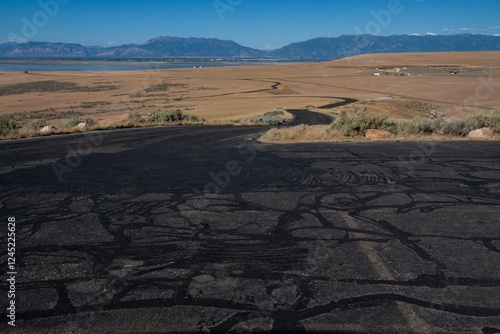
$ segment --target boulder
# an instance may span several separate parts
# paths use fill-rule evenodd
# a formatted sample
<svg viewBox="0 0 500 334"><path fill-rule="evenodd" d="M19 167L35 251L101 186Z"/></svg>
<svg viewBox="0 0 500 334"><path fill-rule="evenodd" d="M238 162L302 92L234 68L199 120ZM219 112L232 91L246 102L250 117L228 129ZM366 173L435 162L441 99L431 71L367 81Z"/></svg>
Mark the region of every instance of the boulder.
<svg viewBox="0 0 500 334"><path fill-rule="evenodd" d="M80 123L74 128L77 130L84 130L86 128L87 124L88 123L83 122L81 123Z"/></svg>
<svg viewBox="0 0 500 334"><path fill-rule="evenodd" d="M395 136L394 134L390 132L385 130L374 129L370 129L366 131L365 137L369 139L384 139L391 138Z"/></svg>
<svg viewBox="0 0 500 334"><path fill-rule="evenodd" d="M494 129L485 127L480 129L472 130L468 135L469 138L483 138L488 139L493 137L494 133Z"/></svg>
<svg viewBox="0 0 500 334"><path fill-rule="evenodd" d="M41 134L49 134L57 129L55 126L49 125L44 127L38 132Z"/></svg>

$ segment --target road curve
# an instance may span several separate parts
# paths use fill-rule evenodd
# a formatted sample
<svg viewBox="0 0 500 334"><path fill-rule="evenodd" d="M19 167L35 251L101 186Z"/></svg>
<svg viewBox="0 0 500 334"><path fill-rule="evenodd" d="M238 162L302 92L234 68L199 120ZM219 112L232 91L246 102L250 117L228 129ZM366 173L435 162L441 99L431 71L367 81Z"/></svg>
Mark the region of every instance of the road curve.
<svg viewBox="0 0 500 334"><path fill-rule="evenodd" d="M334 120L333 116L322 113L315 113L311 112L307 109L287 109L287 111L294 115L294 119L286 124L289 126L304 124L311 125L319 125L330 124ZM318 107L318 109L330 109L347 105L357 102L358 100L350 98L338 97L332 97L332 99L339 99L343 101L333 103L325 105Z"/></svg>

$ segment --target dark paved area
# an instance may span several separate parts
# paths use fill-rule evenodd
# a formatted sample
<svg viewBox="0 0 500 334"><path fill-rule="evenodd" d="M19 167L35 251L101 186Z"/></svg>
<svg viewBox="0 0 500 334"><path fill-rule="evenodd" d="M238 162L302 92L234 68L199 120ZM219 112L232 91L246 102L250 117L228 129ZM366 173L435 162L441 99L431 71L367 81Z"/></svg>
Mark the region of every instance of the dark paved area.
<svg viewBox="0 0 500 334"><path fill-rule="evenodd" d="M255 143L259 128L197 127L136 129L0 143L0 217L15 216L17 221L17 327L7 326L4 314L0 331L16 333L68 333L269 332L406 333L499 333L500 325L500 142L364 143L273 145ZM6 240L2 237L2 271L6 266ZM1 309L6 310L4 294Z"/></svg>

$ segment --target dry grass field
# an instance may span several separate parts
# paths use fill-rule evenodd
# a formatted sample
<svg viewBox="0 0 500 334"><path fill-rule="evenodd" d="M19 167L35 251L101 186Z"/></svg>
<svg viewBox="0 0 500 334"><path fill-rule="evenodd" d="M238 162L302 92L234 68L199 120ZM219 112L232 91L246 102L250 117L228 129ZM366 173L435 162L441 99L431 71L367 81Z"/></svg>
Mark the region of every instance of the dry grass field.
<svg viewBox="0 0 500 334"><path fill-rule="evenodd" d="M132 113L146 114L155 110L179 109L186 113L203 117L209 123L217 124L239 120L266 113L277 108L289 109L325 105L336 101L336 97L358 99L358 103L323 112L339 113L340 109L347 111L362 110L375 114L388 115L390 119L399 120L436 113L440 116L466 116L480 108L490 109L500 106L500 52L468 52L462 53L428 53L363 55L330 62L237 67L176 69L140 71L86 72L33 72L28 74L17 72L0 72L0 114L11 115L20 124L35 120L43 120L46 124L57 125L73 117L91 118L103 126L123 121Z"/></svg>

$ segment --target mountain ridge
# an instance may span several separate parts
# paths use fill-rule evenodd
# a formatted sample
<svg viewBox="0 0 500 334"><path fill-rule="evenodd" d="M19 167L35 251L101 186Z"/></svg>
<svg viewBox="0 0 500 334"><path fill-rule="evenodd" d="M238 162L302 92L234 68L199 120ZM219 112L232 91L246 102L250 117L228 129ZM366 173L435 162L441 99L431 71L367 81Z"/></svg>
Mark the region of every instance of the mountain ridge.
<svg viewBox="0 0 500 334"><path fill-rule="evenodd" d="M499 51L500 49L500 36L465 34L457 35L429 35L423 36L401 35L382 36L366 35L344 35L337 37L320 37L300 42L296 42L272 51L259 50L243 46L233 41L214 38L205 38L161 36L149 40L143 44L128 44L107 47L93 46L85 46L75 43L32 42L20 43L13 42L0 44L0 58L17 59L42 59L46 58L57 59L153 59L169 58L173 57L251 59L285 59L319 61L332 60L355 55L375 53L416 52Z"/></svg>

